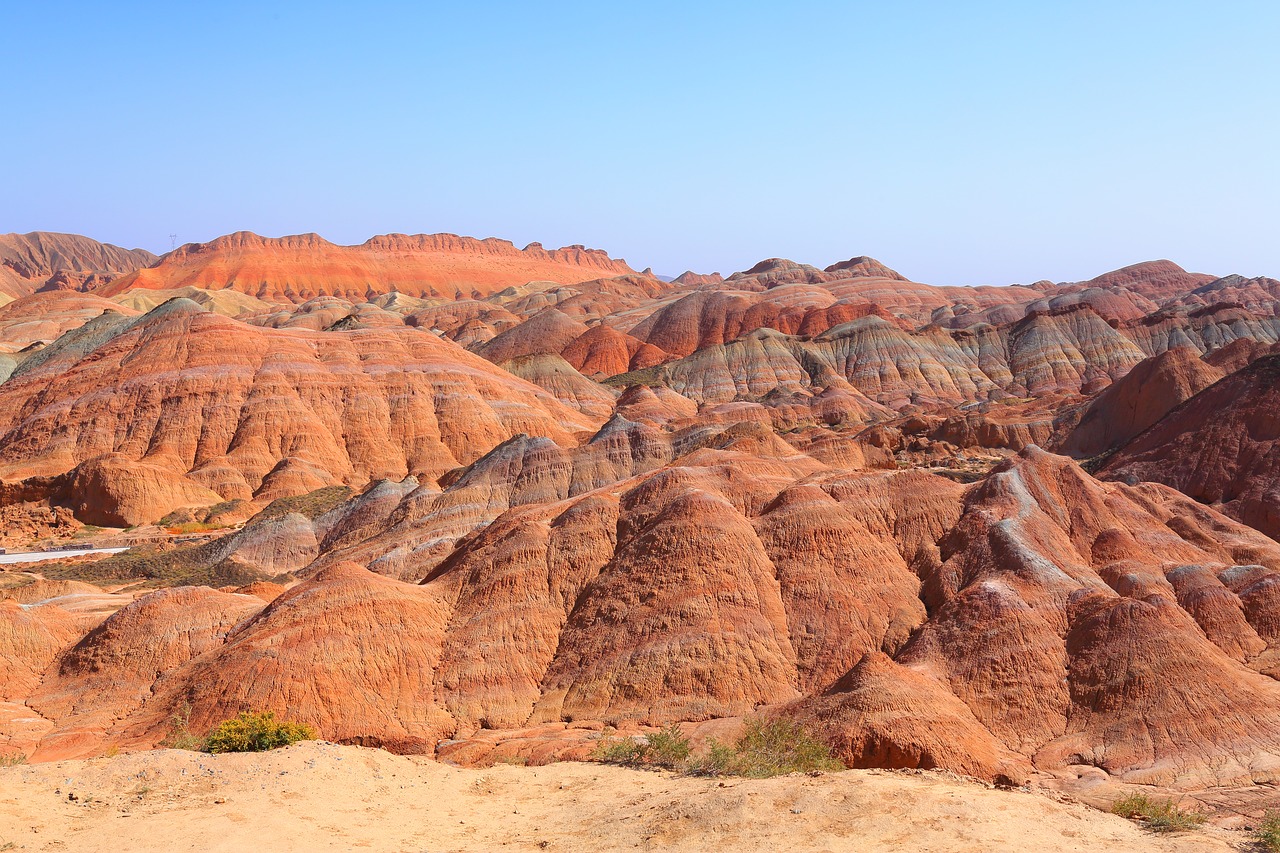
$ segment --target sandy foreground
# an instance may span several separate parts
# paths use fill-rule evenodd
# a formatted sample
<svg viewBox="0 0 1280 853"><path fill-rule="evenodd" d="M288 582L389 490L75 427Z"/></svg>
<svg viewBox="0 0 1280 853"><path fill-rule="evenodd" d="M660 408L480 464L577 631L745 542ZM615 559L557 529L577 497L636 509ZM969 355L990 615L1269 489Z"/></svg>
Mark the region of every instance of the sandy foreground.
<svg viewBox="0 0 1280 853"><path fill-rule="evenodd" d="M504 850L521 851L902 851L1223 851L1235 849L1244 836L1216 830L1158 837L1118 817L1035 793L992 789L947 775L864 771L758 780L708 780L583 763L463 769L377 750L308 742L267 754L214 756L171 750L0 769L0 850L64 851L257 851L368 850L412 853Z"/></svg>

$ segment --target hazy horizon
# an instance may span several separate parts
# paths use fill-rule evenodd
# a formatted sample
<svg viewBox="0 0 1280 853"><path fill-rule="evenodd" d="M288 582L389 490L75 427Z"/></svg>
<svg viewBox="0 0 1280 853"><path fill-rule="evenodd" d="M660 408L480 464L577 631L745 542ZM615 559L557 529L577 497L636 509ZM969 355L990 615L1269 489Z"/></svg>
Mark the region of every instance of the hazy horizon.
<svg viewBox="0 0 1280 853"><path fill-rule="evenodd" d="M55 3L11 9L0 67L11 81L0 231L56 230L156 252L244 229L269 236L314 232L336 243L357 244L376 234L448 232L556 247L581 243L663 274L742 270L769 256L821 266L870 254L916 281L959 285L1083 280L1136 262L1165 258L1196 272L1280 275L1280 245L1268 210L1280 187L1277 159L1280 9L1265 3L1070 4L1055 9L1011 3L953 4L924 2L888 10L876 4L652 4L624 11L570 2L545 11L503 2L459 9L383 3L353 11L327 5L176 7Z"/></svg>

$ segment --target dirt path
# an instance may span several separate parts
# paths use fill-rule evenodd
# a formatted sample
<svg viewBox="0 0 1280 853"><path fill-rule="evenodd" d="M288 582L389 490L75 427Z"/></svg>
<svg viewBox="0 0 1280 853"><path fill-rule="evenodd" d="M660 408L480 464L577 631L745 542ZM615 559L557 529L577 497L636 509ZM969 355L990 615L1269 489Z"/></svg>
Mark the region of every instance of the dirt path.
<svg viewBox="0 0 1280 853"><path fill-rule="evenodd" d="M535 767L497 766L482 770L453 768L424 759L396 756L377 750L309 742L268 754L213 756L173 750L0 769L0 849L36 851L256 851L364 850L415 853L458 851L780 851L948 851L982 853L1041 851L1228 851L1239 838L1218 830L1158 838L1117 817L1033 793L995 790L944 775L861 771L761 780L707 780L579 763Z"/></svg>

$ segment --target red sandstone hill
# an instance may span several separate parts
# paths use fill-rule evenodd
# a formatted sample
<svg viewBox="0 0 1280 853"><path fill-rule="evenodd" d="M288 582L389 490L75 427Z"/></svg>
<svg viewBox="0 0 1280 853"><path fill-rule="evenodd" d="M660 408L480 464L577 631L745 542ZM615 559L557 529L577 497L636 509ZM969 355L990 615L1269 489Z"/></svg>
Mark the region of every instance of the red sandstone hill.
<svg viewBox="0 0 1280 853"><path fill-rule="evenodd" d="M136 319L109 312L27 359L0 389L0 476L9 481L34 477L72 478L61 487L85 520L111 524L151 522L178 506L203 506L234 498L265 500L343 482L362 486L374 478L414 474L433 480L519 433L536 433L572 446L574 432L592 428L593 421L567 408L541 390L427 332L403 326L321 332L254 327L210 313L189 300L175 299Z"/></svg>
<svg viewBox="0 0 1280 853"><path fill-rule="evenodd" d="M1216 276L1188 272L1172 261L1156 260L1131 265L1102 275L1082 284L1087 287L1106 288L1120 287L1158 299L1184 295L1198 287L1214 280Z"/></svg>
<svg viewBox="0 0 1280 853"><path fill-rule="evenodd" d="M78 235L43 232L33 232L25 234L0 234L0 295L16 298L30 294L42 288L80 290L106 284L122 275L154 263L157 256L142 249L128 250Z"/></svg>
<svg viewBox="0 0 1280 853"><path fill-rule="evenodd" d="M1280 415L1280 356L1270 355L1258 359L1185 401L1118 451L1099 473L1109 479L1154 481L1167 484L1204 503L1220 506L1223 511L1273 537L1280 537Z"/></svg>
<svg viewBox="0 0 1280 853"><path fill-rule="evenodd" d="M549 495L512 508L464 538L417 585L333 561L272 601L197 589L147 594L79 640L69 639L56 608L0 609L0 644L26 680L19 698L41 716L43 729L9 734L38 760L157 743L187 702L196 731L248 707L271 709L311 722L328 738L428 753L441 741L571 720L653 724L738 716L762 709L811 721L854 766L943 767L988 778L1108 778L1186 788L1280 780L1280 666L1275 652L1280 545L1160 485L1099 484L1067 459L1028 449L970 488L921 472L825 472L729 451L705 450L639 477L569 497ZM395 550L403 543L381 537L401 516L394 491L358 499L314 522ZM504 483L557 471L525 454L508 457Z"/></svg>
<svg viewBox="0 0 1280 853"><path fill-rule="evenodd" d="M390 234L374 237L359 246L339 246L313 234L268 239L245 231L200 244L188 244L164 256L157 264L99 290L101 295L112 296L137 288L171 290L191 286L207 289L233 289L268 301L300 303L317 296L333 295L362 300L394 290L411 296L454 297L486 296L513 285L541 279L569 283L634 272L624 261L612 259L605 252L576 245L548 251L536 242L520 250L508 241L491 238L481 240L449 234L415 235Z"/></svg>
<svg viewBox="0 0 1280 853"><path fill-rule="evenodd" d="M1172 409L1222 378L1223 371L1201 359L1196 351L1187 347L1178 347L1144 360L1098 395L1091 403L1076 427L1061 447L1061 452L1078 457L1089 457L1123 445L1159 420Z"/></svg>

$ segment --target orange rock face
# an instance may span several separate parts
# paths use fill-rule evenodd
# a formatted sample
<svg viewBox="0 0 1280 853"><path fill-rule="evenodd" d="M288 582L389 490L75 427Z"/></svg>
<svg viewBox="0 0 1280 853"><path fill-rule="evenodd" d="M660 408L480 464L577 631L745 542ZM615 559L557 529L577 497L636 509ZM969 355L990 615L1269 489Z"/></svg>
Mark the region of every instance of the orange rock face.
<svg viewBox="0 0 1280 853"><path fill-rule="evenodd" d="M358 246L337 246L313 234L272 239L241 231L204 244L188 244L164 256L156 265L125 277L98 291L107 297L138 288L168 290L191 286L207 289L231 288L271 302L302 302L324 294L364 300L374 295L396 291L412 296L485 296L510 286L537 280L574 282L633 272L624 261L611 259L602 251L574 246L549 251L534 243L521 250L506 241L492 238L481 240L449 234L415 235L392 234L375 237Z"/></svg>
<svg viewBox="0 0 1280 853"><path fill-rule="evenodd" d="M253 327L206 312L187 300L174 300L137 319L103 317L32 358L0 390L5 415L0 416L0 472L8 478L76 472L73 494L85 511L106 523L152 521L177 506L296 494L329 484L412 474L434 479L520 432L537 433L573 445L570 430L589 429L592 421L568 409L545 392L428 333L406 327L319 333Z"/></svg>
<svg viewBox="0 0 1280 853"><path fill-rule="evenodd" d="M100 751L103 734L116 720L140 708L149 697L158 674L170 670L221 644L231 627L262 609L259 598L223 593L199 586L153 592L114 614L62 656L56 668L26 703L46 718L57 721L55 728L41 743L37 758L50 760L95 755Z"/></svg>
<svg viewBox="0 0 1280 853"><path fill-rule="evenodd" d="M0 349L7 352L18 352L34 345L51 343L67 332L77 328L109 311L132 317L138 312L97 296L71 291L37 293L17 299L0 308Z"/></svg>
<svg viewBox="0 0 1280 853"><path fill-rule="evenodd" d="M114 279L155 262L156 256L142 249L127 250L78 235L43 232L34 232L26 234L0 234L0 295L16 298L29 295L40 289L61 290L81 290L105 285Z"/></svg>
<svg viewBox="0 0 1280 853"><path fill-rule="evenodd" d="M431 590L381 577L353 564L338 564L278 597L254 617L239 624L217 647L164 674L153 688L156 697L137 717L125 736L149 743L166 733L171 710L189 701L193 729L202 730L245 709L278 708L295 718L312 721L331 738L407 751L429 751L451 725L436 697L434 678L448 616L447 608Z"/></svg>
<svg viewBox="0 0 1280 853"><path fill-rule="evenodd" d="M1121 448L1100 472L1109 479L1146 480L1165 483L1205 503L1219 506L1227 513L1273 537L1280 537L1280 421L1276 416L1280 402L1280 355L1260 358L1174 408L1155 425Z"/></svg>
<svg viewBox="0 0 1280 853"><path fill-rule="evenodd" d="M846 760L859 766L942 767L990 778L1072 773L1086 764L1122 780L1183 787L1280 779L1280 688L1274 683L1280 545L1164 487L1097 483L1067 459L1028 448L972 488L922 473L797 472L734 452L702 450L687 462L577 496L544 498L512 508L462 540L417 586L337 562L267 603L250 596L192 590L152 593L114 616L60 659L58 636L27 655L28 703L51 722L37 756L88 755L110 743L153 745L188 701L197 731L244 708L269 708L314 723L330 738L430 753L438 740L580 719L634 725L743 716L763 705L817 725ZM352 504L368 508L347 535L375 542L401 511L375 510L373 493ZM547 749L581 749L561 735L554 730ZM134 649L155 635L174 642Z"/></svg>
<svg viewBox="0 0 1280 853"><path fill-rule="evenodd" d="M1223 372L1200 358L1195 350L1181 346L1143 361L1097 396L1061 448L1064 453L1079 457L1089 457L1122 445L1155 423L1172 409L1222 378Z"/></svg>

